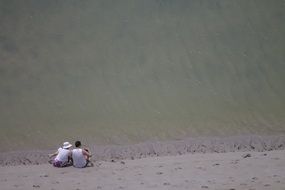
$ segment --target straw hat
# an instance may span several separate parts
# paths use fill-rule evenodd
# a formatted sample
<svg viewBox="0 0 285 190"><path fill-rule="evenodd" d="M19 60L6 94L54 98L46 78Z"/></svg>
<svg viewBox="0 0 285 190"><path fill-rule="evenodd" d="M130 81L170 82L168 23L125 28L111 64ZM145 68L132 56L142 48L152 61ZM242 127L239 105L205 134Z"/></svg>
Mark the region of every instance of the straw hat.
<svg viewBox="0 0 285 190"><path fill-rule="evenodd" d="M73 145L68 142L64 142L62 148L67 149L71 147Z"/></svg>

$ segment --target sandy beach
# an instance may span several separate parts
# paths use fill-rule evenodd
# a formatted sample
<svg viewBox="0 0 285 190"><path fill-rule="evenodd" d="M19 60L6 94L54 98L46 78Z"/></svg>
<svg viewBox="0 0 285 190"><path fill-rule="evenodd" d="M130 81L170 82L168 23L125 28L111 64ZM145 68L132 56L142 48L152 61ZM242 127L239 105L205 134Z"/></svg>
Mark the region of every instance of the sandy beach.
<svg viewBox="0 0 285 190"><path fill-rule="evenodd" d="M209 138L190 138L178 141L152 142L147 142L139 144L121 146L117 145L101 146L91 146L92 158L95 166L82 169L77 169L72 167L62 168L55 168L48 163L48 158L47 154L52 152L47 150L37 151L24 151L4 152L0 153L0 180L1 190L20 189L42 189L46 190L67 189L81 190L90 189L199 189L235 190L242 189L253 190L268 189L281 190L285 189L285 152L284 148L285 140L284 136L240 136L220 138L215 137Z"/></svg>
<svg viewBox="0 0 285 190"><path fill-rule="evenodd" d="M48 164L34 165L5 166L0 168L0 179L1 189L5 190L16 189L40 189L45 190L68 189L78 190L97 189L194 189L241 190L259 190L263 189L278 190L285 190L285 150L274 150L276 151L256 152L213 153L207 153L189 154L174 156L151 157L147 158L131 160L116 160L112 162L100 161L95 163L95 166L83 169L77 169L72 167L64 168L55 168Z"/></svg>
<svg viewBox="0 0 285 190"><path fill-rule="evenodd" d="M161 0L128 0L122 1L94 0L78 1L0 0L0 190L62 190L113 190L174 189L208 190L285 190L285 59L285 0L234 1L190 0L179 1ZM74 167L56 168L49 164L48 154L55 152L66 140L72 144L79 140L90 149L94 166L78 170Z"/></svg>

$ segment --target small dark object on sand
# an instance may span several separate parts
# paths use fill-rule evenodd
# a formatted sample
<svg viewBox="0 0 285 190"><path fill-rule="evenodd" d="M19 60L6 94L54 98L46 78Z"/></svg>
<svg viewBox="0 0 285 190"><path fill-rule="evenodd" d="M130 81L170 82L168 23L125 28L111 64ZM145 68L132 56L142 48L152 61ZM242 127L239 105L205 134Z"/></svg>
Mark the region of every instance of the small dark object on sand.
<svg viewBox="0 0 285 190"><path fill-rule="evenodd" d="M252 157L251 156L251 154L247 153L249 154L245 154L241 156L244 158Z"/></svg>

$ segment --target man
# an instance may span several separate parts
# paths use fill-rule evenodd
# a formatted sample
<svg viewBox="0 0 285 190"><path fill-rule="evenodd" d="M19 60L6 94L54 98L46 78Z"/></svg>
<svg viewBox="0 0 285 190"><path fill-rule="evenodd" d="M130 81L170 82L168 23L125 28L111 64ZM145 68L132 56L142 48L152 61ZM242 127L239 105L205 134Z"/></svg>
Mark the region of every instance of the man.
<svg viewBox="0 0 285 190"><path fill-rule="evenodd" d="M92 156L89 152L88 149L82 149L81 146L81 142L76 140L75 145L76 148L72 150L72 154L73 166L77 168L82 168L87 167L90 163L90 166L93 166L93 164L90 160L91 155Z"/></svg>
<svg viewBox="0 0 285 190"><path fill-rule="evenodd" d="M65 167L70 166L72 165L71 156L71 152L70 148L73 146L68 142L64 142L62 147L59 148L55 153L51 154L49 154L50 159L51 158L55 156L56 156L54 160L52 162L53 166L58 167Z"/></svg>

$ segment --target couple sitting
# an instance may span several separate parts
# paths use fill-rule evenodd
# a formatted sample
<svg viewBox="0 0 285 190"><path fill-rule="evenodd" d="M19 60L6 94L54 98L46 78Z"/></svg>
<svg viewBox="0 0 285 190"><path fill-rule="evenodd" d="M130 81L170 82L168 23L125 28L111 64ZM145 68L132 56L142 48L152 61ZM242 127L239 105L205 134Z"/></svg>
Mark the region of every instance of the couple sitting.
<svg viewBox="0 0 285 190"><path fill-rule="evenodd" d="M72 150L70 148L73 146L68 142L64 142L62 147L59 148L58 151L52 154L49 154L50 159L51 158L55 156L56 156L54 160L52 162L53 166L58 167L65 167L73 165L75 167L79 168L83 168L89 166L93 166L93 164L90 160L90 158L92 155L90 154L88 149L82 149L81 146L81 142L76 140L75 145L76 148Z"/></svg>

